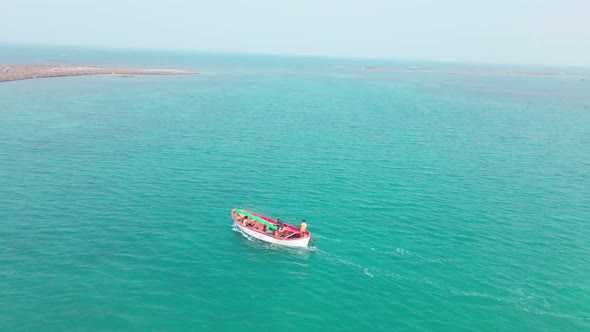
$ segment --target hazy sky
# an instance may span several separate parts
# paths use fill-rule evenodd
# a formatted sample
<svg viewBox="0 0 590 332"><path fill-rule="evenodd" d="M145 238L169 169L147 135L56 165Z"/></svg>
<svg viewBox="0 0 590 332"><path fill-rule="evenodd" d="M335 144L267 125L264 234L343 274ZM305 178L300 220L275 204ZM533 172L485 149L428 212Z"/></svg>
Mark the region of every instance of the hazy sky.
<svg viewBox="0 0 590 332"><path fill-rule="evenodd" d="M408 0L404 1L348 0L251 0L247 1L217 0L205 1L191 0L0 0L0 42L12 42L146 48L185 49L240 52L358 56L404 59L512 63L590 65L590 0Z"/></svg>

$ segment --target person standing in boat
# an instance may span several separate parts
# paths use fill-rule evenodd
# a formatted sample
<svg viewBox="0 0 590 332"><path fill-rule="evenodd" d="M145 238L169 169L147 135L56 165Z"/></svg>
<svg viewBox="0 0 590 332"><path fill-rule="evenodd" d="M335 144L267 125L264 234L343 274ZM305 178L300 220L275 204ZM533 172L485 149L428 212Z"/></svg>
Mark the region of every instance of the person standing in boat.
<svg viewBox="0 0 590 332"><path fill-rule="evenodd" d="M302 222L300 226L300 236L302 239L305 235L306 229L307 229L307 225L306 220L302 220Z"/></svg>
<svg viewBox="0 0 590 332"><path fill-rule="evenodd" d="M284 226L284 224L282 220L281 219L277 219L277 225L278 229L276 230L281 231L282 231Z"/></svg>
<svg viewBox="0 0 590 332"><path fill-rule="evenodd" d="M284 233L284 224L282 220L281 219L277 219L277 229L274 234L277 237L283 237Z"/></svg>

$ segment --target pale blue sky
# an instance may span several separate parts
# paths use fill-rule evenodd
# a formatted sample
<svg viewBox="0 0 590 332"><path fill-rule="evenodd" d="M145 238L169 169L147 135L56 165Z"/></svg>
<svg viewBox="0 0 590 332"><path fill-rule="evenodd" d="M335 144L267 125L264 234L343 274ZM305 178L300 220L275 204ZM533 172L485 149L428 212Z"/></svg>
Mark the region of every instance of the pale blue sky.
<svg viewBox="0 0 590 332"><path fill-rule="evenodd" d="M491 0L487 1L467 0L417 0L397 1L299 0L295 1L263 0L236 1L226 0L199 1L193 0L4 0L0 5L0 42L38 43L49 44L242 52L349 56L403 59L507 63L590 65L590 0Z"/></svg>

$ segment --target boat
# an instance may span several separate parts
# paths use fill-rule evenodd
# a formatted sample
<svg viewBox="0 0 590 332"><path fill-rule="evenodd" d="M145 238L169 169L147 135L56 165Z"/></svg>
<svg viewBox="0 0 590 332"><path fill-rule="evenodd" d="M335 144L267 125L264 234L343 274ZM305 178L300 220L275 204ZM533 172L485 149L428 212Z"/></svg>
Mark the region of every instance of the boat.
<svg viewBox="0 0 590 332"><path fill-rule="evenodd" d="M310 242L311 234L307 229L302 235L298 227L283 223L283 229L279 231L278 221L254 212L247 210L235 208L231 213L234 222L240 231L250 236L263 241L278 245L290 247L302 248L306 248Z"/></svg>

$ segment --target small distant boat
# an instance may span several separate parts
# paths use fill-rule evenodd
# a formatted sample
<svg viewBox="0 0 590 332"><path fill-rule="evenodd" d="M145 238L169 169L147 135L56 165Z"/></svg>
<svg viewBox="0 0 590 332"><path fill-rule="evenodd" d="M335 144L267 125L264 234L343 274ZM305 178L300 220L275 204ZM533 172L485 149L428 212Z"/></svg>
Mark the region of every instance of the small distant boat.
<svg viewBox="0 0 590 332"><path fill-rule="evenodd" d="M237 226L243 233L266 242L289 247L296 247L303 248L307 247L310 241L311 235L310 231L305 231L303 235L300 232L299 227L294 226L283 223L283 230L278 230L278 222L273 219L251 211L240 209L233 209L231 214L234 221Z"/></svg>

